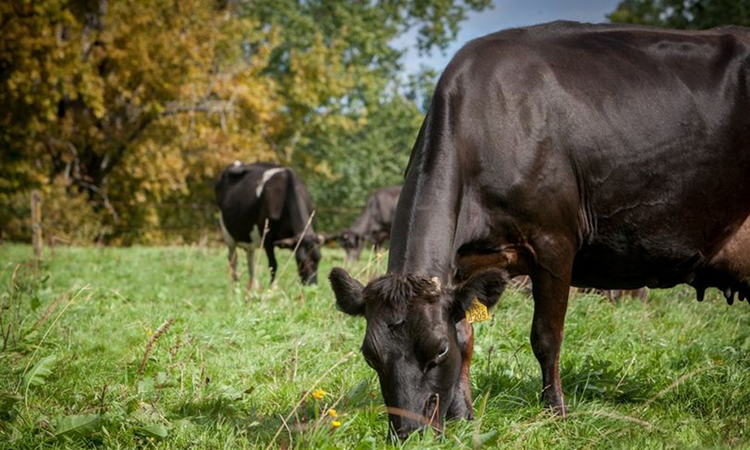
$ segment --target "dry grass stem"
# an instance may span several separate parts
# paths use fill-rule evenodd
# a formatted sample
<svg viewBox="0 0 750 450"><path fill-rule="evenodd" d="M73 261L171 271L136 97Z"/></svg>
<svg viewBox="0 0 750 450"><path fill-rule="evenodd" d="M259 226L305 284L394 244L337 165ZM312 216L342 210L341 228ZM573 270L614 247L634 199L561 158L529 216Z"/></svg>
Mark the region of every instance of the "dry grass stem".
<svg viewBox="0 0 750 450"><path fill-rule="evenodd" d="M60 312L45 333L29 359L22 373L18 384L16 390L20 387L24 377L28 371L34 358L49 334L61 317L75 301L84 290L88 290L91 284L88 284L82 288L70 299L66 305ZM27 385L24 396L27 408L28 406L28 387ZM88 295L87 300L91 298L91 294Z"/></svg>
<svg viewBox="0 0 750 450"><path fill-rule="evenodd" d="M653 397L644 403L638 412L644 412L652 403L665 394L678 386L683 383L690 378L714 367L703 367L690 372L680 377L664 389L662 390Z"/></svg>
<svg viewBox="0 0 750 450"><path fill-rule="evenodd" d="M315 210L313 210L298 240L297 241L295 246L290 257L288 257L281 269L275 276L275 282L280 279L290 262L294 257L302 241L302 239L310 225L315 215Z"/></svg>
<svg viewBox="0 0 750 450"><path fill-rule="evenodd" d="M147 344L138 372L139 374L143 373L148 360L149 355L153 347L159 338L166 333L171 326L175 322L175 318L169 318L161 325L156 330Z"/></svg>
<svg viewBox="0 0 750 450"><path fill-rule="evenodd" d="M328 376L331 372L354 356L354 352L349 352L340 359L320 376L304 394L294 407L292 411L288 414L284 422L286 422L295 414L298 409L314 390L319 383ZM283 424L276 432L266 448L266 450L270 449L272 447L285 425Z"/></svg>
<svg viewBox="0 0 750 450"><path fill-rule="evenodd" d="M264 246L267 235L269 231L269 222L267 218L264 222L263 230L257 253L255 256L254 266L256 270L255 271L256 273L251 274L252 278L251 283L255 283L256 287L260 287L260 282L258 281L257 268L259 267L262 251L264 250Z"/></svg>
<svg viewBox="0 0 750 450"><path fill-rule="evenodd" d="M367 264L358 272L355 277L358 278L364 274L369 274L371 270L373 263L378 263L383 260L383 258L390 252L382 252L376 253L372 252ZM373 253L376 256L372 257Z"/></svg>

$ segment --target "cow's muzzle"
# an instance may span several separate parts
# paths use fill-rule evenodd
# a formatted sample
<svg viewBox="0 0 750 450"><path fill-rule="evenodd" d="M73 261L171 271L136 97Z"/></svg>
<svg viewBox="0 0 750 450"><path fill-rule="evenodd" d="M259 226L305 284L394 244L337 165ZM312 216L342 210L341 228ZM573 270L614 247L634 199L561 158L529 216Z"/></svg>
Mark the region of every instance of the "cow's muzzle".
<svg viewBox="0 0 750 450"><path fill-rule="evenodd" d="M402 441L406 440L409 436L415 432L423 433L430 426L436 433L442 433L443 429L443 424L442 415L440 409L440 397L438 393L433 393L428 397L423 410L423 414L418 414L410 411L395 407L386 407L391 419L391 425L390 430L392 437Z"/></svg>

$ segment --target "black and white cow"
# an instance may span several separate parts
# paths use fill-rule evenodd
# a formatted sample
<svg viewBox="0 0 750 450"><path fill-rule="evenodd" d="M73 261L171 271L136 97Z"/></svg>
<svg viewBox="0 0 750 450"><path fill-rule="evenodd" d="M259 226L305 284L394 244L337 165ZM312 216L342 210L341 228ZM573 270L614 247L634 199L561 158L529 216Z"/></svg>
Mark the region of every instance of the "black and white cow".
<svg viewBox="0 0 750 450"><path fill-rule="evenodd" d="M221 211L221 225L224 238L229 248L229 259L233 279L237 281L236 262L236 247L244 248L247 253L247 261L250 274L248 286L256 285L254 258L254 248L262 244L268 258L272 282L275 278L278 265L274 253L274 247L296 248L295 256L299 275L304 285L317 283L317 268L320 257L319 242L312 227L311 216L313 209L312 202L304 185L292 170L273 163L243 164L237 161L223 169L215 186L216 201Z"/></svg>
<svg viewBox="0 0 750 450"><path fill-rule="evenodd" d="M369 197L364 208L352 226L342 232L339 237L339 242L346 252L347 260L356 261L359 257L366 242L371 242L376 248L380 248L389 237L396 207L401 190L401 186L391 186L375 190Z"/></svg>

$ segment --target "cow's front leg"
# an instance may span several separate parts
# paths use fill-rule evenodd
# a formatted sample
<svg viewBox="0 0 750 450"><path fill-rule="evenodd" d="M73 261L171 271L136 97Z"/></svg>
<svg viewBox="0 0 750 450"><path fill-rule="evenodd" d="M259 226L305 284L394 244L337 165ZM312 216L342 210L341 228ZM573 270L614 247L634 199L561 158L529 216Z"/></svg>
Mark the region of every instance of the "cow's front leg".
<svg viewBox="0 0 750 450"><path fill-rule="evenodd" d="M447 411L447 418L452 419L456 418L473 419L470 377L470 368L473 349L474 337L473 326L465 319L456 324L457 338L462 358L462 364L458 389Z"/></svg>
<svg viewBox="0 0 750 450"><path fill-rule="evenodd" d="M268 258L269 264L270 275L271 283L274 283L278 265L275 256L274 251L274 247L273 242L266 241L264 244L264 248Z"/></svg>
<svg viewBox="0 0 750 450"><path fill-rule="evenodd" d="M231 244L228 248L228 260L231 278L234 283L238 282L237 267L237 260L236 247Z"/></svg>
<svg viewBox="0 0 750 450"><path fill-rule="evenodd" d="M561 256L560 252L555 252L555 260L538 261L532 277L534 304L534 310L531 334L531 346L542 370L542 399L547 407L551 408L555 412L565 416L566 412L559 372L559 356L564 334L563 330L568 298L573 259L572 254L568 257Z"/></svg>

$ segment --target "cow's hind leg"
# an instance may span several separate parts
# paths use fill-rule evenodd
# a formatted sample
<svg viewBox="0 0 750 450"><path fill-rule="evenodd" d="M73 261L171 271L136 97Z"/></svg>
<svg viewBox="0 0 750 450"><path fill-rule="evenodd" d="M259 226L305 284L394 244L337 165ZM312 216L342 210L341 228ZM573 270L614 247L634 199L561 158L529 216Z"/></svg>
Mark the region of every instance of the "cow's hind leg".
<svg viewBox="0 0 750 450"><path fill-rule="evenodd" d="M246 252L247 264L248 268L249 278L247 285L248 290L256 289L260 286L257 278L256 265L255 251L261 240L257 227L253 227L250 234L250 238L248 243L244 244L244 248Z"/></svg>
<svg viewBox="0 0 750 450"><path fill-rule="evenodd" d="M537 253L539 258L532 274L534 310L531 334L531 343L533 351L540 365L542 373L542 399L546 405L554 411L564 416L566 412L559 374L559 358L563 337L563 331L572 270L573 256L573 251L561 251L564 244L546 250L538 248ZM552 256L544 258L544 254Z"/></svg>
<svg viewBox="0 0 750 450"><path fill-rule="evenodd" d="M236 253L237 243L231 235L224 224L223 217L220 216L220 224L222 232L223 237L228 247L228 258L230 273L233 281L235 284L238 280L237 269L237 255Z"/></svg>
<svg viewBox="0 0 750 450"><path fill-rule="evenodd" d="M247 285L247 289L256 289L259 285L256 274L255 253L255 247L252 243L245 247L247 262L249 277Z"/></svg>

